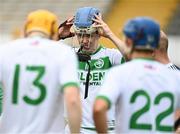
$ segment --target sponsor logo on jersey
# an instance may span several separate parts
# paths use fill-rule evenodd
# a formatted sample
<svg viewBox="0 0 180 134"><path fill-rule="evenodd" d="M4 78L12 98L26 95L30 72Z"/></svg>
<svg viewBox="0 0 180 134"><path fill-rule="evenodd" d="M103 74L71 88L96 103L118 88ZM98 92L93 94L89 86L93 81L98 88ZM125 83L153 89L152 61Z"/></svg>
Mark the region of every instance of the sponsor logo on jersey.
<svg viewBox="0 0 180 134"><path fill-rule="evenodd" d="M92 71L94 72L90 72L90 76L89 77L90 83L88 84L93 85L100 86L101 85L104 78L105 74L106 71ZM87 72L82 72L84 71L78 73L78 74L80 82L84 84L85 85L86 78Z"/></svg>
<svg viewBox="0 0 180 134"><path fill-rule="evenodd" d="M104 58L97 59L93 59L89 61L90 65L90 69L91 71L94 70L104 70L108 69L112 66L110 61L109 58L110 57L102 57ZM89 67L87 63L85 62L79 62L79 69L82 70L86 70L87 71Z"/></svg>
<svg viewBox="0 0 180 134"><path fill-rule="evenodd" d="M104 61L102 59L98 59L94 64L95 67L99 69L103 67L104 65Z"/></svg>
<svg viewBox="0 0 180 134"><path fill-rule="evenodd" d="M89 80L92 81L102 81L104 79L105 71L92 71L94 72L90 72ZM81 81L85 81L86 79L87 72L79 72L78 74L79 78Z"/></svg>

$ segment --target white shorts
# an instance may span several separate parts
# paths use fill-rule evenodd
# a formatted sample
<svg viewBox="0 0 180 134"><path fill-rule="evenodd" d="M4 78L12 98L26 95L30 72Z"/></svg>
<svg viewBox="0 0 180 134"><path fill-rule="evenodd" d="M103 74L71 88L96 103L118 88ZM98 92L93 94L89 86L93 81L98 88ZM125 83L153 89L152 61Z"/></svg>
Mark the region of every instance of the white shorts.
<svg viewBox="0 0 180 134"><path fill-rule="evenodd" d="M98 134L96 131L96 130L87 129L83 128L80 129L80 134ZM65 134L71 134L70 131L69 127L70 126L66 125L65 130ZM115 134L115 130L110 130L109 129L108 134Z"/></svg>

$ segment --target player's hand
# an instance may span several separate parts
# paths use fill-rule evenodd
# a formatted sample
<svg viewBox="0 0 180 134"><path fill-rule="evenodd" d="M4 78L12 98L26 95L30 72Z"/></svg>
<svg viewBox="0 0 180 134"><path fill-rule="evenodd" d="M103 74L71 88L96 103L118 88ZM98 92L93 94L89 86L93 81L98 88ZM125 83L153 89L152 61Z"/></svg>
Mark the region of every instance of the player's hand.
<svg viewBox="0 0 180 134"><path fill-rule="evenodd" d="M99 35L104 37L109 38L112 34L113 36L113 34L109 27L102 19L102 17L100 13L99 15L95 15L95 19L94 17L93 20L95 23L94 22L93 27L97 28L98 30Z"/></svg>
<svg viewBox="0 0 180 134"><path fill-rule="evenodd" d="M180 132L180 127L179 128L178 127L176 131L175 134L179 134Z"/></svg>
<svg viewBox="0 0 180 134"><path fill-rule="evenodd" d="M75 34L70 31L71 27L73 24L74 17L73 16L71 17L62 23L60 25L58 29L59 38L61 39L70 38L68 37L73 37Z"/></svg>

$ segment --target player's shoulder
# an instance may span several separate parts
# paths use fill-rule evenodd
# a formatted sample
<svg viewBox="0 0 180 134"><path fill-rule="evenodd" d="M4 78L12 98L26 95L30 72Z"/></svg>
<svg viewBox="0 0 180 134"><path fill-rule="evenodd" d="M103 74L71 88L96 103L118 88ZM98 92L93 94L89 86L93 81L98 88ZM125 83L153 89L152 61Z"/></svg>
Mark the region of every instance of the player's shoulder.
<svg viewBox="0 0 180 134"><path fill-rule="evenodd" d="M180 92L179 88L180 86L180 71L177 71L167 68L167 70L164 75L166 75L166 77L169 82L174 88L172 90L178 89L178 92Z"/></svg>
<svg viewBox="0 0 180 134"><path fill-rule="evenodd" d="M101 51L102 53L111 57L112 56L116 56L123 57L122 53L117 49L115 48L108 48L101 45L100 48L101 46Z"/></svg>
<svg viewBox="0 0 180 134"><path fill-rule="evenodd" d="M176 71L180 71L180 68L176 65L171 63L168 67L169 68Z"/></svg>
<svg viewBox="0 0 180 134"><path fill-rule="evenodd" d="M46 49L47 51L51 51L59 53L66 53L67 51L71 51L71 47L62 42L60 42L44 38L38 40L37 41L41 42L39 43L42 49ZM34 40L34 43L36 43L36 40Z"/></svg>
<svg viewBox="0 0 180 134"><path fill-rule="evenodd" d="M114 66L110 69L114 74L120 74L122 76L127 76L131 74L133 72L134 68L134 63L131 61L127 62L126 63Z"/></svg>
<svg viewBox="0 0 180 134"><path fill-rule="evenodd" d="M177 79L178 77L180 81L180 71L174 70L168 68L168 70L172 75L173 76L177 77Z"/></svg>
<svg viewBox="0 0 180 134"><path fill-rule="evenodd" d="M61 41L54 41L57 45L58 43L58 47L61 47L65 49L72 49L72 47Z"/></svg>
<svg viewBox="0 0 180 134"><path fill-rule="evenodd" d="M56 50L61 52L63 54L67 54L71 52L73 52L72 47L71 47L63 42L53 41L54 42L54 46L55 52Z"/></svg>
<svg viewBox="0 0 180 134"><path fill-rule="evenodd" d="M37 48L38 49L49 52L63 54L67 52L67 54L70 50L71 52L71 48L67 45L61 42L60 44L58 41L54 41L49 39L43 38L19 38L21 39L14 40L9 42L5 44L0 47L0 52L4 53L8 53L20 51L26 49L26 50L30 50L34 49L33 50Z"/></svg>
<svg viewBox="0 0 180 134"><path fill-rule="evenodd" d="M102 46L101 45L102 50L107 51L109 53L120 53L120 51L118 49L114 48L109 48Z"/></svg>
<svg viewBox="0 0 180 134"><path fill-rule="evenodd" d="M160 73L157 75L161 75L161 77L166 77L170 82L171 80L171 83L175 82L175 84L178 80L179 82L177 83L180 83L180 71L174 70L170 68L169 68L165 65L161 63L157 62L156 64L158 65L158 70L156 71Z"/></svg>
<svg viewBox="0 0 180 134"><path fill-rule="evenodd" d="M113 72L118 72L122 74L124 76L133 75L131 74L136 75L140 75L141 73L145 73L146 71L144 70L153 70L155 66L156 67L158 66L154 65L154 61L151 61L143 59L144 60L138 59L133 59L131 60L124 63L125 64L118 65L112 68L116 71Z"/></svg>
<svg viewBox="0 0 180 134"><path fill-rule="evenodd" d="M10 51L12 49L16 48L16 45L20 43L21 41L23 45L24 39L20 39L22 38L18 39L7 42L0 46L0 53L3 54L1 53L6 53L6 51Z"/></svg>

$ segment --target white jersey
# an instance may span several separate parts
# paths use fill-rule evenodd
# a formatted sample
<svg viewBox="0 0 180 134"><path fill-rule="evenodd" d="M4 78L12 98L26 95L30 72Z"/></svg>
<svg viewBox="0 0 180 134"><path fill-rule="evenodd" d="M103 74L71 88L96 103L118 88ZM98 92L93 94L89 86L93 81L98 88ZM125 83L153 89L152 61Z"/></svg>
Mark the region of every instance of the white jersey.
<svg viewBox="0 0 180 134"><path fill-rule="evenodd" d="M15 41L10 44L0 47L0 82L2 83L3 87L4 98L3 103L3 113L0 125L0 133L64 133L64 128L65 124L63 115L64 107L63 94L62 89L63 91L64 86L72 85L72 83L75 87L78 82L77 71L77 59L71 48L62 44L58 44L54 41L46 39L40 38L28 38L24 39L20 39Z"/></svg>
<svg viewBox="0 0 180 134"><path fill-rule="evenodd" d="M121 133L132 134L172 133L173 133L174 113L175 109L180 108L180 77L179 73L168 69L164 65L152 60L140 59L135 59L130 62L118 67L116 67L110 70L99 93L97 98L101 98L107 101L110 106L115 104L116 114L116 126L115 130L117 134Z"/></svg>
<svg viewBox="0 0 180 134"><path fill-rule="evenodd" d="M86 76L88 71L88 66L86 62L79 62L79 71L78 71L81 89L82 111L82 123L81 128L84 129L95 130L95 127L93 119L93 106L95 99L95 98L104 79L104 77L108 70L112 67L116 65L118 65L124 62L124 59L121 53L116 49L111 49L100 46L99 49L93 54L89 56L91 56L90 65L90 79L89 84L88 95L86 99L84 99L85 94L85 90ZM115 121L114 113L115 113L113 108L112 110L108 112L108 124L109 130L110 130L114 129Z"/></svg>

